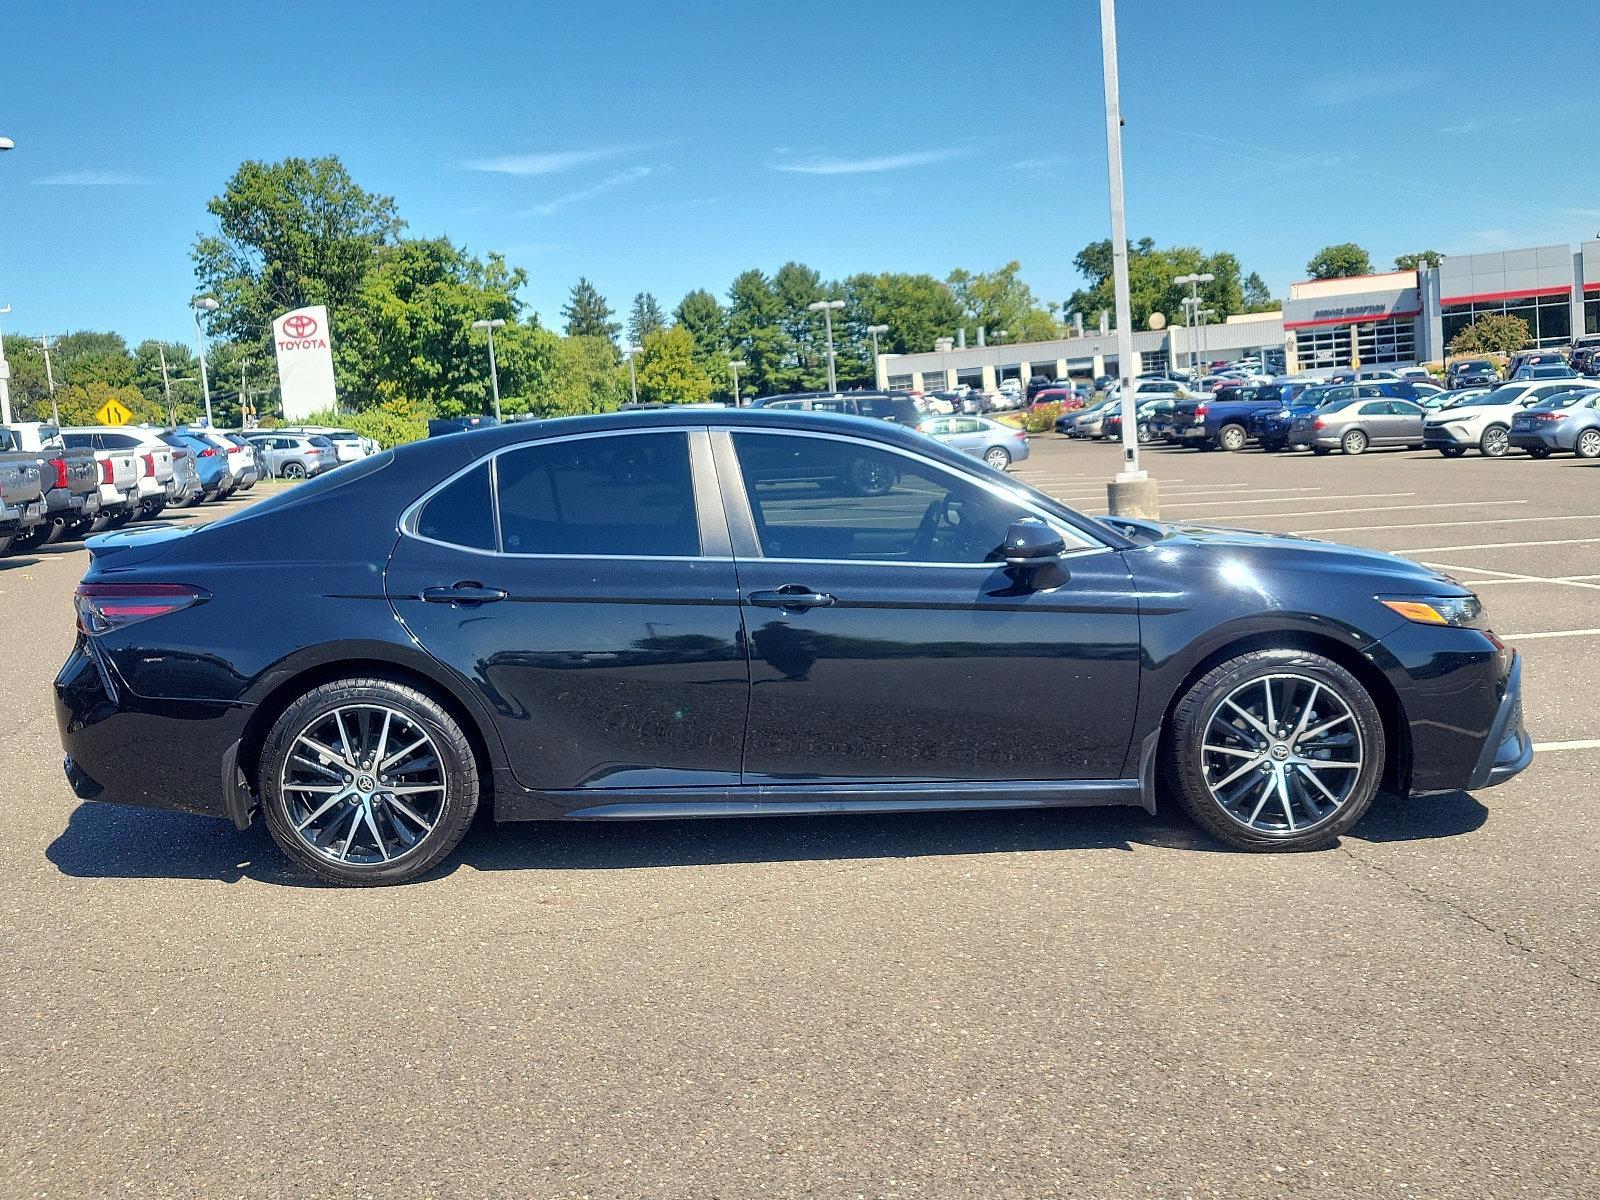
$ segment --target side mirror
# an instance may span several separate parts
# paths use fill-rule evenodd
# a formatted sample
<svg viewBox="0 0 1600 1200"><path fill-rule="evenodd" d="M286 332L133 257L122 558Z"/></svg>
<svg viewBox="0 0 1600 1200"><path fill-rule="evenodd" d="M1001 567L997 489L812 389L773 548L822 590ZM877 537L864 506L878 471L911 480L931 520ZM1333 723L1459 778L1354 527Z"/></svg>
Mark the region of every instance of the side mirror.
<svg viewBox="0 0 1600 1200"><path fill-rule="evenodd" d="M1056 530L1038 518L1025 518L1015 521L1008 529L1000 551L1007 566L1025 568L1042 566L1058 562L1065 549L1064 540Z"/></svg>

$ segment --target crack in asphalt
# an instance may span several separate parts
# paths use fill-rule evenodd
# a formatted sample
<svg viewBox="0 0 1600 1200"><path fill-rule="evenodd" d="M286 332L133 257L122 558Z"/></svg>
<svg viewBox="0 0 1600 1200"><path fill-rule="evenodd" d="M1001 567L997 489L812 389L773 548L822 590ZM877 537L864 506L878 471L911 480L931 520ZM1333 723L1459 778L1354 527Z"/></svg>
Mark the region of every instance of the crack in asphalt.
<svg viewBox="0 0 1600 1200"><path fill-rule="evenodd" d="M1600 991L1600 978L1586 974L1572 963L1547 951L1542 951L1526 942L1516 934L1500 927L1456 903L1434 893L1375 860L1359 855L1342 840L1336 848L1353 862L1388 879L1428 904L1440 906L1481 930L1494 936L1515 953L1533 960L1535 965L1551 965L1577 982Z"/></svg>

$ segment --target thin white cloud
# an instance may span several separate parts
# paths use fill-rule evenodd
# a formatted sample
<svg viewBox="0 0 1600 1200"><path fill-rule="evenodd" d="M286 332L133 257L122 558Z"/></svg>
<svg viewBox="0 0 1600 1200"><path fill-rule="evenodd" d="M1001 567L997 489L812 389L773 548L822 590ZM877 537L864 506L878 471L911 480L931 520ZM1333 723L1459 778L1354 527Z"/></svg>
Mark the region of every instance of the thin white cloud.
<svg viewBox="0 0 1600 1200"><path fill-rule="evenodd" d="M1032 173L1043 173L1069 165L1073 160L1069 156L1056 154L1025 158L1008 164L1010 170Z"/></svg>
<svg viewBox="0 0 1600 1200"><path fill-rule="evenodd" d="M1303 92L1306 103L1316 107L1329 107L1353 102L1374 100L1399 94L1421 87L1427 80L1413 67L1399 67L1389 71L1330 77L1310 83Z"/></svg>
<svg viewBox="0 0 1600 1200"><path fill-rule="evenodd" d="M958 148L945 148L862 158L844 158L828 156L814 156L768 162L769 168L781 172L823 176L886 172L936 164L968 154L969 150Z"/></svg>
<svg viewBox="0 0 1600 1200"><path fill-rule="evenodd" d="M583 202L613 190L644 179L655 172L655 168L647 166L636 166L615 173L590 186L566 193L551 200L524 210L522 216L550 216L566 208Z"/></svg>
<svg viewBox="0 0 1600 1200"><path fill-rule="evenodd" d="M129 174L109 171L84 170L47 176L33 181L34 186L97 187L143 186L151 182L145 178Z"/></svg>
<svg viewBox="0 0 1600 1200"><path fill-rule="evenodd" d="M611 159L628 151L629 147L617 146L580 150L558 151L498 156L467 161L463 165L470 170L524 177L546 176L563 173Z"/></svg>

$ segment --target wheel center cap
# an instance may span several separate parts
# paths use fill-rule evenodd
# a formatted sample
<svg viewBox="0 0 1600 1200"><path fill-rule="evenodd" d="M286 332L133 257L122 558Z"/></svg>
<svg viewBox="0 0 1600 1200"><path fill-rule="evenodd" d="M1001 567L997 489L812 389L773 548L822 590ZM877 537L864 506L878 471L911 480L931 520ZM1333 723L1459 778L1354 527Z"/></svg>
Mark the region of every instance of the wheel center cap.
<svg viewBox="0 0 1600 1200"><path fill-rule="evenodd" d="M1286 761L1290 756L1290 747L1285 743L1280 742L1273 745L1270 752L1274 760L1281 761Z"/></svg>
<svg viewBox="0 0 1600 1200"><path fill-rule="evenodd" d="M366 793L371 793L375 788L375 781L370 775L362 775L356 779L356 789L361 792Z"/></svg>

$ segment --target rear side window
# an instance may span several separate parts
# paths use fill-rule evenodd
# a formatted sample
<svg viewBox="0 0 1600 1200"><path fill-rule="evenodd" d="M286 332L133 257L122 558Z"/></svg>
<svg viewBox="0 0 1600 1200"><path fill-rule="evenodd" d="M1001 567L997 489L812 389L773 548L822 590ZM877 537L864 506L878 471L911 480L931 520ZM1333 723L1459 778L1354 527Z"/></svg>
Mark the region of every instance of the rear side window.
<svg viewBox="0 0 1600 1200"><path fill-rule="evenodd" d="M417 532L425 538L469 548L492 551L496 549L489 467L485 461L461 476L435 494L423 507L417 520Z"/></svg>
<svg viewBox="0 0 1600 1200"><path fill-rule="evenodd" d="M514 554L610 555L692 557L701 553L687 436L679 431L534 444L505 452L497 459L498 501L503 552Z"/></svg>

